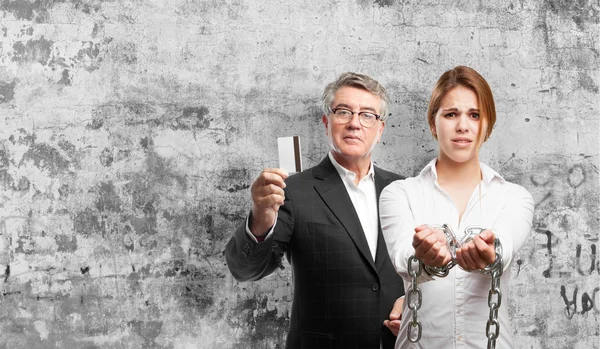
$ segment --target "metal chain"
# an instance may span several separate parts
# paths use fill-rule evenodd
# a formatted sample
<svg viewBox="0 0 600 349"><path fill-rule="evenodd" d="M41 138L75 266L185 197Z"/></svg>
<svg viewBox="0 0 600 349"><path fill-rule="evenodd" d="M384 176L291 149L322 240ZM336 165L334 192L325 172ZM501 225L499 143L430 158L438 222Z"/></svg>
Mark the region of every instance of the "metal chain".
<svg viewBox="0 0 600 349"><path fill-rule="evenodd" d="M488 339L488 349L496 349L496 339L498 338L500 330L500 324L498 320L498 314L502 299L502 295L500 287L501 277L503 272L502 253L502 247L499 240L495 239L495 244L496 260L489 266L485 268L482 272L487 274L491 274L491 287L488 294L489 318L486 325L486 336Z"/></svg>
<svg viewBox="0 0 600 349"><path fill-rule="evenodd" d="M412 279L412 284L407 296L408 307L412 312L412 319L409 324L407 331L407 337L409 341L414 343L419 341L421 339L422 331L422 325L418 318L418 311L422 304L422 295L421 291L418 287L418 278L422 273L423 265L421 261L414 256L411 256L408 261L408 272ZM413 335L413 332L416 328L416 335ZM417 268L415 271L415 263Z"/></svg>
<svg viewBox="0 0 600 349"><path fill-rule="evenodd" d="M445 265L441 267L436 267L424 265L424 268L427 273L434 276L442 277L446 277L449 273L450 269L457 265L456 260L456 249L460 247L460 243L457 239L456 236L452 230L447 224L440 225L431 225L430 228L441 230L444 234L446 238L448 252L451 254L451 260Z"/></svg>
<svg viewBox="0 0 600 349"><path fill-rule="evenodd" d="M407 339L414 343L420 341L422 334L422 325L418 318L418 310L422 304L422 293L418 286L418 278L422 273L423 268L428 273L434 276L443 277L447 276L452 268L457 265L456 258L456 249L472 241L475 236L482 232L485 228L477 227L467 227L465 230L466 234L461 241L458 241L455 235L449 226L445 224L441 226L432 226L432 228L441 229L446 236L448 249L452 256L451 262L441 267L431 267L423 264L420 260L413 255L409 257L408 264L408 272L412 279L412 284L407 296L408 306L411 310L413 315L411 320L407 329ZM501 277L503 272L502 251L502 245L497 237L494 243L496 256L494 263L479 271L482 273L491 275L491 286L488 294L489 318L486 324L486 336L488 339L487 349L496 349L496 341L499 336L500 330L500 324L498 320L498 314L502 299L502 295L500 287ZM415 270L415 263L418 268ZM416 335L413 334L416 328Z"/></svg>

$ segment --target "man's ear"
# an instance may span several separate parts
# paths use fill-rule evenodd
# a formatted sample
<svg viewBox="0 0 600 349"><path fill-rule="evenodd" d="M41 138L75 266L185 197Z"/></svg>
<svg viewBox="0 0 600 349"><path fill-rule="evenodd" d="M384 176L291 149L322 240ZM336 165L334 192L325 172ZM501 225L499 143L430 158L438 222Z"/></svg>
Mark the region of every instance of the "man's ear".
<svg viewBox="0 0 600 349"><path fill-rule="evenodd" d="M382 121L381 123L381 127L379 132L378 135L377 142L378 144L381 140L382 134L385 127L385 122Z"/></svg>
<svg viewBox="0 0 600 349"><path fill-rule="evenodd" d="M322 121L325 126L326 130L326 134L327 134L328 124L329 121L326 114L323 114L322 119Z"/></svg>

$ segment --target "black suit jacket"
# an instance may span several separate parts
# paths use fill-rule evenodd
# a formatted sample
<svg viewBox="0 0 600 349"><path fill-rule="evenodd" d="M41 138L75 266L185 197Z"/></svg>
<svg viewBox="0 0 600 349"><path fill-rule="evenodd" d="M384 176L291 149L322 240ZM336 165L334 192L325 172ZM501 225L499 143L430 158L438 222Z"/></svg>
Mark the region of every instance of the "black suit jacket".
<svg viewBox="0 0 600 349"><path fill-rule="evenodd" d="M368 244L356 212L340 176L327 156L320 164L301 173L289 177L286 181L284 205L280 207L275 228L271 236L263 242L256 243L246 233L245 224L238 229L226 246L227 263L232 274L238 281L257 280L271 273L279 266L285 253L292 267L294 288L290 328L285 348L362 348L379 349L381 340L384 349L393 348L396 337L381 323L387 319L396 299L404 294L402 279L396 273L388 255L383 236L379 227L376 260L372 259ZM385 185L402 177L374 167L377 200Z"/></svg>

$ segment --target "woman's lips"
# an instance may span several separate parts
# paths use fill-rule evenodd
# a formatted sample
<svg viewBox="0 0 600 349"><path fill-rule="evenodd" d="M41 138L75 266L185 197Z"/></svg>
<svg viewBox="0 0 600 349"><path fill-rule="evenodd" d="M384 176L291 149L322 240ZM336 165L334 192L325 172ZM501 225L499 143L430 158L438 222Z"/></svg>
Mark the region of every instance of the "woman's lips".
<svg viewBox="0 0 600 349"><path fill-rule="evenodd" d="M472 143L472 140L465 138L455 138L457 139L452 139L452 142L455 144L464 146L469 144Z"/></svg>

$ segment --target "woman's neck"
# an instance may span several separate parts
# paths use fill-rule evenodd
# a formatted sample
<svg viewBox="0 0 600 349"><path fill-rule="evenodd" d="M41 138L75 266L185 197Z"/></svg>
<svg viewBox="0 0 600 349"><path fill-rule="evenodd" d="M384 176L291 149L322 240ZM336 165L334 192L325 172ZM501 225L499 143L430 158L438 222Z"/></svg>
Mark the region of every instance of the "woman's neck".
<svg viewBox="0 0 600 349"><path fill-rule="evenodd" d="M477 156L466 162L455 162L448 158L439 155L436 165L436 170L438 178L438 183L442 184L445 183L454 183L461 182L466 184L475 182L478 183L482 178L481 170L478 158Z"/></svg>

